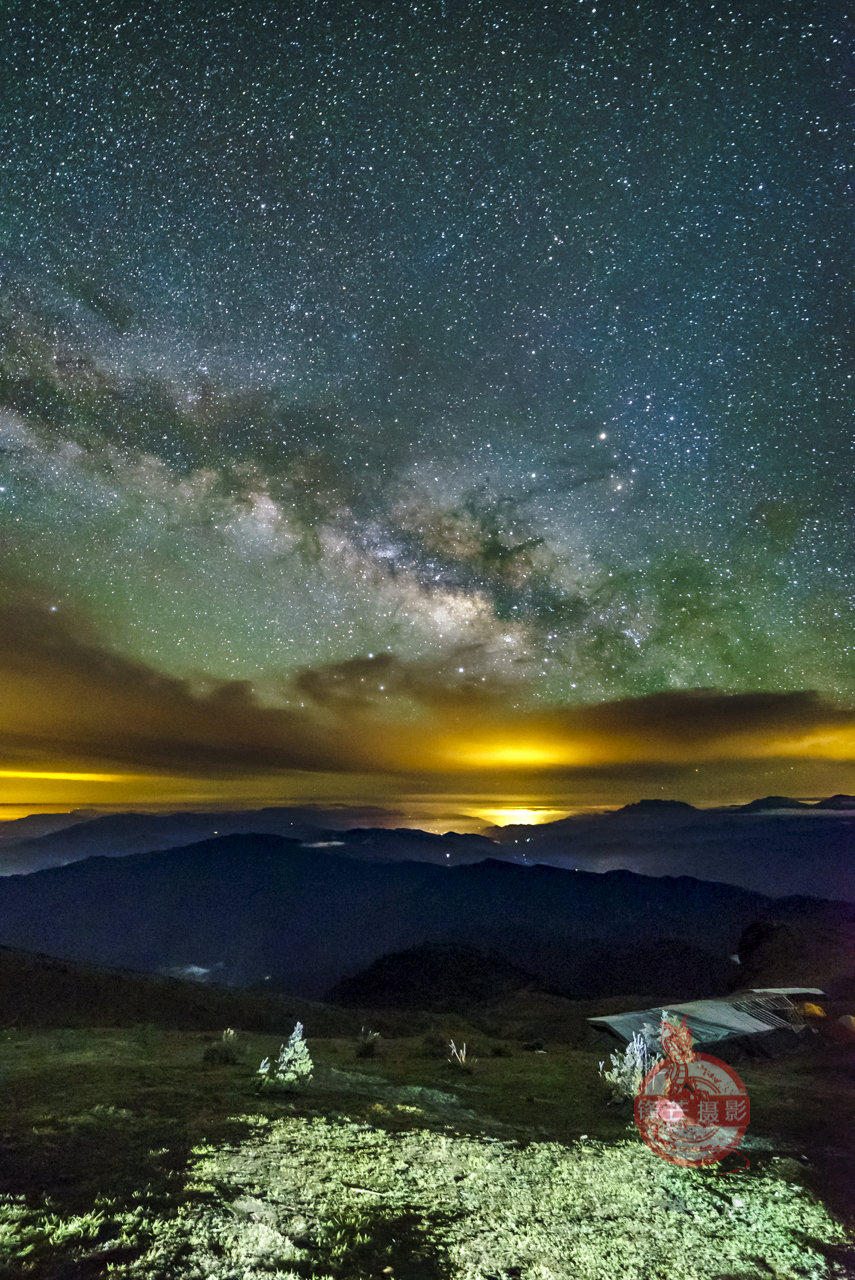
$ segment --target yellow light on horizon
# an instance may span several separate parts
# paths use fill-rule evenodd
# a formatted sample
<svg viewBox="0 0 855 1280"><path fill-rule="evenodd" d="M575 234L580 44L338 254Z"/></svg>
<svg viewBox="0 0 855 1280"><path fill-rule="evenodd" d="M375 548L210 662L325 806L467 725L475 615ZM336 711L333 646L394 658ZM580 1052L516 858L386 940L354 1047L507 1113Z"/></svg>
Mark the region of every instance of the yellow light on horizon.
<svg viewBox="0 0 855 1280"><path fill-rule="evenodd" d="M557 820L569 815L572 811L566 809L494 807L496 808L481 808L469 810L469 813L496 826L517 825L538 825Z"/></svg>
<svg viewBox="0 0 855 1280"><path fill-rule="evenodd" d="M817 732L805 735L800 738L774 743L771 754L778 754L790 756L799 756L842 761L855 760L855 730L847 726L833 728L825 732Z"/></svg>
<svg viewBox="0 0 855 1280"><path fill-rule="evenodd" d="M448 751L458 765L487 768L547 767L578 762L578 754L567 744L552 744L530 741L456 744Z"/></svg>
<svg viewBox="0 0 855 1280"><path fill-rule="evenodd" d="M15 769L0 769L0 777L9 778L93 782L111 783L125 781L137 775L81 772Z"/></svg>

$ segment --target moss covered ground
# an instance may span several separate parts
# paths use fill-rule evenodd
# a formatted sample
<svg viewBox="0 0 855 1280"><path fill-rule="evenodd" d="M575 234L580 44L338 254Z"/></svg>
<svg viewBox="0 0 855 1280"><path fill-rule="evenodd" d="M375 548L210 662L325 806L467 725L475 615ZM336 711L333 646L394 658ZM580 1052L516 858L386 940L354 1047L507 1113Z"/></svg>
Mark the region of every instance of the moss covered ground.
<svg viewBox="0 0 855 1280"><path fill-rule="evenodd" d="M372 1056L360 1056L357 1016L352 1039L313 1037L309 1018L305 1030L317 1071L309 1088L290 1095L257 1092L256 1066L289 1035L242 1034L234 1063L204 1061L216 1036L147 1027L4 1032L0 1036L0 1277L63 1280L100 1276L237 1280L276 1276L342 1280L383 1275L418 1280L460 1277L709 1280L855 1276L852 1146L855 1078L849 1052L818 1051L739 1067L752 1099L752 1119L741 1157L701 1171L671 1167L646 1149L597 1076L598 1054L570 1044L547 1044L547 1052L526 1051L519 1041L487 1036L459 1018L440 1019L427 1035L383 1035ZM479 1059L468 1072L446 1061L446 1035Z"/></svg>

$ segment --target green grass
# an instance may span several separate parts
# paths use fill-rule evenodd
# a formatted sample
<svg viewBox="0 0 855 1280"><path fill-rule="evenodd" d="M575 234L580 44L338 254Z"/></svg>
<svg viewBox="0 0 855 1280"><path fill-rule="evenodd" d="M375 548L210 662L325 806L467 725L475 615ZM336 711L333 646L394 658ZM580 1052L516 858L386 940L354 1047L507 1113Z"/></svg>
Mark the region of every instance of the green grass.
<svg viewBox="0 0 855 1280"><path fill-rule="evenodd" d="M597 1054L563 1043L533 1054L450 1016L426 1048L424 1035L382 1039L372 1059L357 1057L357 1016L352 1040L315 1038L308 1018L305 1032L317 1070L311 1087L289 1096L258 1093L256 1068L289 1035L242 1034L236 1065L202 1061L216 1034L152 1028L3 1032L0 1041L0 1279L116 1276L158 1280L174 1277L250 1280L255 1277L449 1277L559 1277L748 1280L748 1276L845 1276L843 1231L817 1197L855 1223L848 1167L843 1163L855 1097L850 1055L818 1052L739 1068L752 1099L752 1122L745 1148L751 1166L739 1172L675 1169L648 1152L597 1076ZM450 1035L479 1059L471 1073L447 1062L442 1045Z"/></svg>

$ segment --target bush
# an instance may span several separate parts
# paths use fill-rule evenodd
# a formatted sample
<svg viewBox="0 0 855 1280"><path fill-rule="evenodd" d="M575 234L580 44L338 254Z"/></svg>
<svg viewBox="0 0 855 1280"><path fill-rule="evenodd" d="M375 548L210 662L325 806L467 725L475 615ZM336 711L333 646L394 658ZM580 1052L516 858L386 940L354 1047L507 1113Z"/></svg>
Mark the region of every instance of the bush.
<svg viewBox="0 0 855 1280"><path fill-rule="evenodd" d="M227 1028L222 1034L221 1041L208 1045L203 1052L202 1059L204 1064L215 1065L234 1065L238 1064L237 1041L237 1034L232 1028Z"/></svg>
<svg viewBox="0 0 855 1280"><path fill-rule="evenodd" d="M202 1062L208 1065L235 1065L239 1061L236 1051L232 1045L224 1042L216 1042L205 1047L202 1056Z"/></svg>
<svg viewBox="0 0 855 1280"><path fill-rule="evenodd" d="M634 1100L646 1075L660 1057L665 1056L662 1045L663 1034L674 1035L675 1029L669 1021L669 1013L663 1009L658 1027L646 1022L639 1033L635 1033L625 1049L622 1057L616 1054L610 1054L611 1069L606 1072L604 1060L599 1063L599 1074L610 1085L613 1101Z"/></svg>
<svg viewBox="0 0 855 1280"><path fill-rule="evenodd" d="M370 1058L375 1056L377 1042L380 1038L380 1033L369 1028L363 1025L357 1038L356 1055L357 1058Z"/></svg>

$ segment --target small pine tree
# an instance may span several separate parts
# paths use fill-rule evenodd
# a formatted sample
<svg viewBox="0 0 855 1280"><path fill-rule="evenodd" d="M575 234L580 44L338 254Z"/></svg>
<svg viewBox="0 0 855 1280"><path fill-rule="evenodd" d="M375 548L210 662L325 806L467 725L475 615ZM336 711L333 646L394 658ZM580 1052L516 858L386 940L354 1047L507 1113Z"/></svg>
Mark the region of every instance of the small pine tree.
<svg viewBox="0 0 855 1280"><path fill-rule="evenodd" d="M599 1073L610 1087L613 1100L617 1102L634 1098L654 1060L641 1034L635 1034L627 1045L622 1058L616 1054L610 1054L611 1070L605 1070L605 1062L599 1062Z"/></svg>
<svg viewBox="0 0 855 1280"><path fill-rule="evenodd" d="M303 1037L303 1025L298 1021L286 1045L282 1043L277 1061L271 1065L270 1058L264 1058L257 1072L262 1077L261 1088L293 1089L310 1082L313 1074L313 1065L306 1042Z"/></svg>
<svg viewBox="0 0 855 1280"><path fill-rule="evenodd" d="M640 1033L634 1034L626 1047L622 1058L616 1054L610 1054L611 1068L605 1071L605 1061L599 1062L599 1074L610 1087L613 1101L618 1102L634 1099L648 1073L661 1054L661 1038L664 1029L670 1025L668 1012L663 1009L658 1029L649 1023L643 1024Z"/></svg>

